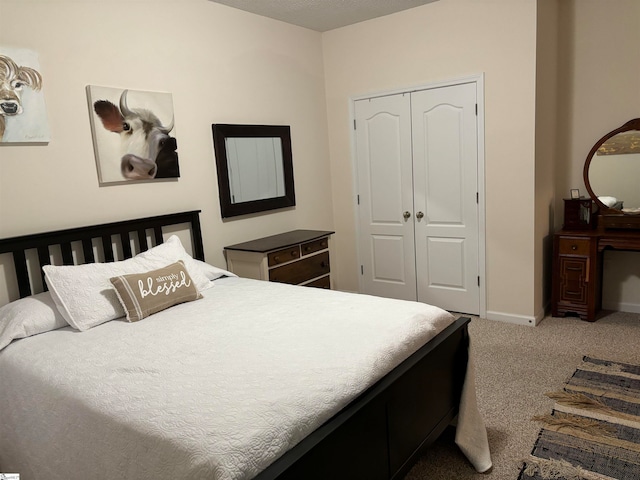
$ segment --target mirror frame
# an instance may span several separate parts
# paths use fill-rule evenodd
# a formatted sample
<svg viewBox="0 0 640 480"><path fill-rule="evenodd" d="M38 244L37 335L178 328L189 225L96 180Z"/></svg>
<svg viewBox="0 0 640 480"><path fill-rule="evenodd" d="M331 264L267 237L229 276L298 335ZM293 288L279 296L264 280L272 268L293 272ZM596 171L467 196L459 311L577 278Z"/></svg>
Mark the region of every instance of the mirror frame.
<svg viewBox="0 0 640 480"><path fill-rule="evenodd" d="M225 218L295 206L295 196L290 126L272 125L212 124L212 130L215 153L221 213L223 218ZM282 196L244 202L232 203L231 198L231 190L229 180L229 170L226 145L226 138L281 138L282 147L285 194Z"/></svg>
<svg viewBox="0 0 640 480"><path fill-rule="evenodd" d="M640 118L636 118L627 122L623 125L603 136L593 147L589 153L584 164L583 175L585 186L590 196L597 205L598 205L601 216L614 217L620 217L624 216L633 217L640 217L640 214L631 212L623 212L619 210L611 209L602 203L592 189L589 180L589 169L591 162L597 151L607 140L620 133L636 130L640 130Z"/></svg>

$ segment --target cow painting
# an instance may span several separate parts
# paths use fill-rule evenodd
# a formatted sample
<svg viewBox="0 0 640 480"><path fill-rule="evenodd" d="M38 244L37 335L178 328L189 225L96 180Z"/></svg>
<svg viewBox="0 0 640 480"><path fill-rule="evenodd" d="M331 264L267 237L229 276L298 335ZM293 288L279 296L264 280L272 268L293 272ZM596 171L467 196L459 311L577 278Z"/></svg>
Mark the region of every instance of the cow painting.
<svg viewBox="0 0 640 480"><path fill-rule="evenodd" d="M99 91L91 91L101 87L89 87L91 107L98 120L93 123L98 165L101 181L105 183L121 181L162 179L179 177L179 169L176 138L170 135L174 127L174 122L170 98L170 94L156 94L149 92L139 92L124 90L101 95ZM161 99L165 96L164 109L156 100ZM104 132L108 133L108 137L104 137Z"/></svg>
<svg viewBox="0 0 640 480"><path fill-rule="evenodd" d="M48 141L48 128L44 111L44 103L41 93L43 79L36 62L37 56L33 51L15 49L10 55L7 48L0 48L0 142L29 142ZM26 65L35 63L35 66Z"/></svg>

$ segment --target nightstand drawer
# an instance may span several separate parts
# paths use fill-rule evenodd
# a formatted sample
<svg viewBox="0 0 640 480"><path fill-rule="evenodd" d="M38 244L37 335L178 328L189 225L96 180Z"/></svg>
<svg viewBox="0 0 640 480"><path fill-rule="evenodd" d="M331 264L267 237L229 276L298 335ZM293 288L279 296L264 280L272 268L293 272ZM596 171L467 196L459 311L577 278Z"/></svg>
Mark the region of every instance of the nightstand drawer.
<svg viewBox="0 0 640 480"><path fill-rule="evenodd" d="M268 254L268 263L269 267L281 264L291 261L296 260L300 257L300 247L297 245L285 249Z"/></svg>
<svg viewBox="0 0 640 480"><path fill-rule="evenodd" d="M302 255L308 255L315 252L329 248L328 247L328 238L323 238L314 241L303 244L301 246Z"/></svg>
<svg viewBox="0 0 640 480"><path fill-rule="evenodd" d="M305 286L310 287L329 289L331 288L330 275L326 275L326 276L320 278L306 284L305 285Z"/></svg>
<svg viewBox="0 0 640 480"><path fill-rule="evenodd" d="M269 272L269 280L272 281L284 283L298 284L329 273L330 271L329 252L325 252L305 258L297 262L272 269Z"/></svg>
<svg viewBox="0 0 640 480"><path fill-rule="evenodd" d="M559 254L564 255L568 254L571 255L576 255L589 256L590 239L568 238L559 238Z"/></svg>

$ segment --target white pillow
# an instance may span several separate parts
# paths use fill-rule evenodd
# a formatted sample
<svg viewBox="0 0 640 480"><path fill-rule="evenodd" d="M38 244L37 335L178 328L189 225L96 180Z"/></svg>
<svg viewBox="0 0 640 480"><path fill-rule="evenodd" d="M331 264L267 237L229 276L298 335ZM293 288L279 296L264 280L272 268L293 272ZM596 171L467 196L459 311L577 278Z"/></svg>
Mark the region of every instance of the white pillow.
<svg viewBox="0 0 640 480"><path fill-rule="evenodd" d="M224 276L233 277L237 277L237 275L231 272L219 268L202 261L195 259L193 260L197 265L202 273L211 281L215 280Z"/></svg>
<svg viewBox="0 0 640 480"><path fill-rule="evenodd" d="M140 273L161 268L181 260L200 291L211 286L208 278L202 273L192 257L188 255L177 236L173 235L166 242L141 253L130 259L124 261L67 266L44 266L45 278L55 304L66 321L74 328L83 331L108 321L126 316L109 278L122 275Z"/></svg>
<svg viewBox="0 0 640 480"><path fill-rule="evenodd" d="M599 196L598 199L604 204L609 207L613 207L618 201L616 197L608 196Z"/></svg>
<svg viewBox="0 0 640 480"><path fill-rule="evenodd" d="M58 310L49 292L45 292L20 299L0 307L0 351L10 344L12 340L23 338L68 326L68 324Z"/></svg>

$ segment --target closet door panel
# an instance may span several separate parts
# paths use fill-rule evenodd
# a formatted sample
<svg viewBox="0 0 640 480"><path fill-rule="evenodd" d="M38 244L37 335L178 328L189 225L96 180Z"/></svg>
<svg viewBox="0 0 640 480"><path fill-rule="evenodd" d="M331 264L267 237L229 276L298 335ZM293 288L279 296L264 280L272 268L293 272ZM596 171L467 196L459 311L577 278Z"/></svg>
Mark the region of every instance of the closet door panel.
<svg viewBox="0 0 640 480"><path fill-rule="evenodd" d="M428 258L437 258L441 261L428 263L429 272L427 274L431 287L452 288L463 288L465 283L465 247L463 239L453 238L432 237L426 239L426 249L428 253Z"/></svg>
<svg viewBox="0 0 640 480"><path fill-rule="evenodd" d="M418 300L436 305L449 310L473 314L479 314L478 261L477 148L477 127L475 111L476 91L474 83L457 85L420 91L412 93L412 123L415 213L416 261Z"/></svg>
<svg viewBox="0 0 640 480"><path fill-rule="evenodd" d="M361 262L362 286L365 293L381 296L411 300L416 300L416 286L413 209L410 110L409 95L400 94L364 100L355 102L356 124L356 142L358 197L359 258Z"/></svg>
<svg viewBox="0 0 640 480"><path fill-rule="evenodd" d="M417 185L425 185L424 189L417 189L418 196L417 203L424 202L425 220L432 225L461 225L463 221L463 211L462 206L464 194L463 161L463 153L459 142L463 134L463 109L457 106L445 104L436 106L431 110L422 114L422 127L423 135L418 139L424 144L417 147L426 153L423 158L415 159L421 164L416 174L421 176L417 180Z"/></svg>

